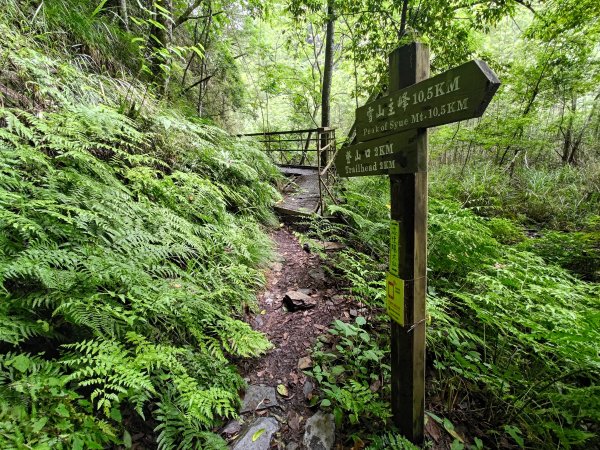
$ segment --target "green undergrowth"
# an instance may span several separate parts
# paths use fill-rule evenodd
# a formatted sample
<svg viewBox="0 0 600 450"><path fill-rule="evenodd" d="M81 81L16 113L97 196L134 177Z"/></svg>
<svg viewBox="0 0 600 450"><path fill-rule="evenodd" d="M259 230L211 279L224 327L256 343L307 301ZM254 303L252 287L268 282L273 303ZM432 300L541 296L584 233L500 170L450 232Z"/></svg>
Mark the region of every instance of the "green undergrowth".
<svg viewBox="0 0 600 450"><path fill-rule="evenodd" d="M131 80L120 80L82 71L80 66L47 51L0 20L4 89L0 119L0 447L4 449L99 449L118 445L131 446L136 423L145 423L144 432L153 434L160 448L226 448L225 442L211 431L226 418L235 416L244 382L232 365L232 359L255 356L271 347L267 339L240 320L245 308L254 308L254 291L264 283L262 268L272 249L263 227L274 223L271 207L278 195L269 183L276 178L276 170L257 148L232 138L219 129L188 118L158 102Z"/></svg>
<svg viewBox="0 0 600 450"><path fill-rule="evenodd" d="M478 162L464 167L452 165L441 166L430 172L430 189L435 197L459 201L465 206L472 209L479 215L489 217L500 216L515 220L529 228L544 228L568 231L582 229L600 211L600 167L591 161L587 166L575 167L568 165L556 167L521 167L509 175L505 169L486 162Z"/></svg>
<svg viewBox="0 0 600 450"><path fill-rule="evenodd" d="M537 239L528 237L509 219L480 217L454 200L430 198L429 234L427 342L428 400L431 416L438 418L457 448L499 447L504 443L531 448L591 448L598 444L600 349L600 285L580 280L563 268L527 250ZM318 222L313 223L312 234L317 237L342 240L352 247L331 260L334 273L349 281L348 291L368 309L353 323L334 322L329 332L330 337L321 341L314 350L315 367L311 370L321 389L321 407L332 410L348 439L379 442L381 430L390 426L388 409L390 372L386 356L389 345L389 321L383 313L383 285L389 230L388 182L384 177L365 178L348 181L345 197L348 203L331 208L345 216L351 226L347 227ZM466 435L456 432L452 423L460 423L467 431Z"/></svg>

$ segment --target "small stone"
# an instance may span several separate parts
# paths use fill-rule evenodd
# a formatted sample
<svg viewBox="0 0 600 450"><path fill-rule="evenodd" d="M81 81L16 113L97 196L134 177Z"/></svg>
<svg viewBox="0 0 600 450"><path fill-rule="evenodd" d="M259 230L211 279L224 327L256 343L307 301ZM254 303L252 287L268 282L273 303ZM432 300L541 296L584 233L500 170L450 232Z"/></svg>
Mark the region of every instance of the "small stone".
<svg viewBox="0 0 600 450"><path fill-rule="evenodd" d="M290 311L304 310L316 307L316 300L305 294L299 291L288 291L283 298L282 302L285 307Z"/></svg>
<svg viewBox="0 0 600 450"><path fill-rule="evenodd" d="M262 317L260 315L256 315L254 319L255 322L257 327L261 327L263 324L264 323Z"/></svg>
<svg viewBox="0 0 600 450"><path fill-rule="evenodd" d="M358 315L358 311L355 309L350 309L349 312L350 316L355 317L359 316Z"/></svg>
<svg viewBox="0 0 600 450"><path fill-rule="evenodd" d="M332 301L328 300L327 302L326 300L326 305L332 307L334 306L334 303Z"/></svg>
<svg viewBox="0 0 600 450"><path fill-rule="evenodd" d="M299 448L299 444L294 442L290 442L292 443L288 443L286 447L286 450L298 450Z"/></svg>
<svg viewBox="0 0 600 450"><path fill-rule="evenodd" d="M311 295L313 293L313 289L311 288L300 288L302 289L298 289L298 291L306 295Z"/></svg>
<svg viewBox="0 0 600 450"><path fill-rule="evenodd" d="M308 356L307 356L299 359L298 364L298 369L301 370L307 369L311 367L312 367L312 361L310 357Z"/></svg>
<svg viewBox="0 0 600 450"><path fill-rule="evenodd" d="M228 436L232 436L240 432L241 430L241 425L239 421L235 420L233 420L228 423L222 431L221 433L224 435Z"/></svg>
<svg viewBox="0 0 600 450"><path fill-rule="evenodd" d="M335 424L333 414L326 414L320 411L307 420L305 427L305 432L303 442L308 450L332 450L335 440Z"/></svg>
<svg viewBox="0 0 600 450"><path fill-rule="evenodd" d="M323 247L325 251L335 251L343 249L346 247L344 244L337 242L323 242Z"/></svg>
<svg viewBox="0 0 600 450"><path fill-rule="evenodd" d="M324 271L322 268L315 268L317 269L312 269L308 271L309 276L315 280L316 281L323 281L323 283L326 279Z"/></svg>
<svg viewBox="0 0 600 450"><path fill-rule="evenodd" d="M283 268L283 265L279 262L277 262L272 265L272 270L276 272L281 272Z"/></svg>
<svg viewBox="0 0 600 450"><path fill-rule="evenodd" d="M330 298L337 304L340 304L344 302L346 297L342 295L335 295Z"/></svg>
<svg viewBox="0 0 600 450"><path fill-rule="evenodd" d="M310 400L312 397L312 393L314 389L314 386L312 382L308 381L306 381L303 387L303 393L306 399Z"/></svg>
<svg viewBox="0 0 600 450"><path fill-rule="evenodd" d="M259 385L250 385L248 388L244 397L242 408L240 412L242 413L259 410L270 408L278 405L274 387Z"/></svg>
<svg viewBox="0 0 600 450"><path fill-rule="evenodd" d="M296 431L299 429L301 417L296 412L292 411L291 411L288 416L288 420L287 422L289 426L292 430Z"/></svg>
<svg viewBox="0 0 600 450"><path fill-rule="evenodd" d="M231 450L268 450L270 447L272 437L274 433L278 431L280 427L278 422L274 419L270 417L261 417L253 423L239 440L235 444Z"/></svg>

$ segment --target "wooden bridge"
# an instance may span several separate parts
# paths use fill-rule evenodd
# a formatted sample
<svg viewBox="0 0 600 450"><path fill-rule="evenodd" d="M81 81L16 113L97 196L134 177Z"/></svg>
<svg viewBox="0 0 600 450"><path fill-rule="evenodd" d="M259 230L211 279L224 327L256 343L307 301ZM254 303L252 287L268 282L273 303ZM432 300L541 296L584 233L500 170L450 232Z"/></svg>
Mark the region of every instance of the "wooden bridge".
<svg viewBox="0 0 600 450"><path fill-rule="evenodd" d="M286 177L286 181L281 188L283 200L274 207L281 215L292 216L299 216L315 214L323 215L328 201L337 204L337 200L333 192L333 185L337 179L333 162L337 153L336 130L332 128L315 128L313 129L281 131L245 134L241 136L254 138L263 144L272 161L277 165Z"/></svg>

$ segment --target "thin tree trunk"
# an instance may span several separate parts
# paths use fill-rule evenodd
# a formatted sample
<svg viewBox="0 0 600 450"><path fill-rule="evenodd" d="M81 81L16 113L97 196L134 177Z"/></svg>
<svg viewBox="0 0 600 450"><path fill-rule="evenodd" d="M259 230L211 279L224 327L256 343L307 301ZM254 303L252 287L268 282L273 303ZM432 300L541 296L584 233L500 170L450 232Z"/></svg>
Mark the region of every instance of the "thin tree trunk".
<svg viewBox="0 0 600 450"><path fill-rule="evenodd" d="M400 29L398 33L398 40L402 39L402 37L406 34L406 30L408 11L408 1L410 0L403 0L402 10L401 15L401 20Z"/></svg>
<svg viewBox="0 0 600 450"><path fill-rule="evenodd" d="M580 147L582 143L585 132L587 130L590 123L596 112L598 103L598 99L600 98L600 93L595 97L593 106L588 116L577 137L573 143L571 149L569 156L566 162L572 165L577 165L578 161L578 155Z"/></svg>
<svg viewBox="0 0 600 450"><path fill-rule="evenodd" d="M127 0L120 0L119 3L120 14L124 25L124 27L128 32L129 30L129 22L127 4Z"/></svg>
<svg viewBox="0 0 600 450"><path fill-rule="evenodd" d="M150 67L154 81L162 93L166 92L168 80L167 74L165 68L169 62L161 53L162 49L167 48L169 44L172 33L172 23L158 8L154 8L154 19L159 25L153 25L150 30L149 42L149 46L152 50L151 62ZM156 0L156 4L166 9L172 14L172 0Z"/></svg>
<svg viewBox="0 0 600 450"><path fill-rule="evenodd" d="M328 17L326 28L325 56L322 91L321 112L321 127L325 128L331 126L331 120L330 113L331 107L330 103L331 97L331 90L333 70L334 33L334 24L335 20L333 6L333 0L329 0L327 9ZM328 133L325 133L322 138L321 149L327 145ZM324 166L328 163L326 156L326 151L321 156L321 165Z"/></svg>

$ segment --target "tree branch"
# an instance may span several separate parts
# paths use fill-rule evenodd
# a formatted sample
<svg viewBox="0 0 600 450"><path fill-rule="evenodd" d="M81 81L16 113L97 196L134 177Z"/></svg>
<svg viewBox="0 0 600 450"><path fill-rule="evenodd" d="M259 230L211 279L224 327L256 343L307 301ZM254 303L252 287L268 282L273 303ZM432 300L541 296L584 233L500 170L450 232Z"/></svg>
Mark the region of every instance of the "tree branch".
<svg viewBox="0 0 600 450"><path fill-rule="evenodd" d="M214 13L198 16L189 16L187 20L205 19L206 18L213 17L217 15L223 14L225 12L224 10L220 10L220 11Z"/></svg>
<svg viewBox="0 0 600 450"><path fill-rule="evenodd" d="M179 26L191 18L191 15L196 8L204 1L202 0L195 0L193 4L188 7L175 21L173 28L175 28Z"/></svg>

